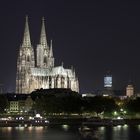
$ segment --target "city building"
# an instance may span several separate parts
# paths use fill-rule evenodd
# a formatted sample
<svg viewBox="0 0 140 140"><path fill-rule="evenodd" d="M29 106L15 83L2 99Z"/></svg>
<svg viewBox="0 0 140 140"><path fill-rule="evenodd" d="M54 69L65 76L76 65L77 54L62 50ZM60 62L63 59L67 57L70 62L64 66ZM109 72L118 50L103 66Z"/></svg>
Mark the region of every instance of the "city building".
<svg viewBox="0 0 140 140"><path fill-rule="evenodd" d="M104 88L106 88L111 89L112 87L112 76L109 71L104 77Z"/></svg>
<svg viewBox="0 0 140 140"><path fill-rule="evenodd" d="M28 17L26 17L25 27L23 39L22 44L21 44L18 56L17 65L16 84L16 93L23 94L28 94L37 89L41 89L41 88L45 89L58 88L63 88L70 89L73 91L79 92L79 83L74 70L72 68L70 69L64 69L63 65L55 67L54 64L54 57L53 55L52 40L49 46L48 44L47 37L46 38L45 24L44 17L42 20L42 26L41 30L40 41L38 45L37 44L36 52L34 49L31 42L28 21Z"/></svg>
<svg viewBox="0 0 140 140"><path fill-rule="evenodd" d="M7 110L8 113L15 113L22 114L29 113L31 111L33 104L34 101L32 100L31 96L30 96L26 94L20 94L16 95L15 93L14 95L10 94L12 95L7 95L7 97L9 104L9 108Z"/></svg>
<svg viewBox="0 0 140 140"><path fill-rule="evenodd" d="M106 75L105 73L104 80L104 88L102 92L102 95L105 96L111 96L115 93L113 93L112 82L112 74L111 76L110 71L108 71Z"/></svg>
<svg viewBox="0 0 140 140"><path fill-rule="evenodd" d="M128 84L126 88L126 96L129 97L133 96L134 94L134 88L132 84Z"/></svg>
<svg viewBox="0 0 140 140"><path fill-rule="evenodd" d="M19 102L17 101L10 101L9 111L12 112L18 112L19 110Z"/></svg>

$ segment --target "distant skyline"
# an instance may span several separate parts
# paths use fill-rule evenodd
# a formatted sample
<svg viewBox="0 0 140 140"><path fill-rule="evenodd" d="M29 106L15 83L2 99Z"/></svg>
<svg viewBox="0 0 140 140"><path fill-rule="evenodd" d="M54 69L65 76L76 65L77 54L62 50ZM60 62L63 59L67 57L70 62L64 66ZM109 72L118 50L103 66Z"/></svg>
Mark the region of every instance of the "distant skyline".
<svg viewBox="0 0 140 140"><path fill-rule="evenodd" d="M131 0L111 1L91 1L79 0L75 1L55 0L39 0L41 1L30 0L18 1L20 0L6 1L2 0L0 4L0 15L1 19L0 26L0 81L4 86L6 92L15 92L16 69L17 57L20 45L22 41L25 21L25 16L28 15L32 45L35 49L36 45L39 41L38 39L40 34L42 17L45 18L48 41L53 40L53 46L55 61L56 59L55 65L60 65L63 60L64 66L69 68L73 65L78 76L80 84L80 92L91 92L99 89L103 89L104 85L104 76L108 70L111 71L113 86L114 89L125 89L130 80L133 82L137 92L140 92L140 7L140 1Z"/></svg>

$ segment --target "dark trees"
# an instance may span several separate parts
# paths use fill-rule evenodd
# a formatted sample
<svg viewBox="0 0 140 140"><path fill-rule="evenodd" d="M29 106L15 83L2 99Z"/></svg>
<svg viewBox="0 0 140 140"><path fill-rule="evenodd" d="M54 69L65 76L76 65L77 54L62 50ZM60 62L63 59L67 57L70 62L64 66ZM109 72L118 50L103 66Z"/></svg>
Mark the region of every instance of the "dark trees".
<svg viewBox="0 0 140 140"><path fill-rule="evenodd" d="M5 95L1 94L0 97L0 113L4 113L6 108L8 107L8 101Z"/></svg>
<svg viewBox="0 0 140 140"><path fill-rule="evenodd" d="M126 102L125 106L126 110L127 110L132 113L135 112L136 113L140 113L140 97L135 98L137 99L131 99Z"/></svg>

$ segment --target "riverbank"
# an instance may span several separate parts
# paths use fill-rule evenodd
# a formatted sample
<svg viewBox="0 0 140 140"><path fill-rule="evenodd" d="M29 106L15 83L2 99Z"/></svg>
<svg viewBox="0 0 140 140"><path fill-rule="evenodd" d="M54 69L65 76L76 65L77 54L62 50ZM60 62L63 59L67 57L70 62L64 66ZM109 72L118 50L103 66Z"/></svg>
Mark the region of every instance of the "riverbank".
<svg viewBox="0 0 140 140"><path fill-rule="evenodd" d="M31 126L40 126L57 125L61 125L65 124L70 125L90 125L103 126L124 125L124 124L131 125L139 125L140 123L140 119L127 119L119 120L105 119L95 120L97 119L91 120L89 120L85 118L72 118L74 119L70 118L71 119L67 118L63 118L59 119L57 118L51 118L53 119L45 120L1 120L0 123L0 127L11 127L22 126L26 127Z"/></svg>
<svg viewBox="0 0 140 140"><path fill-rule="evenodd" d="M45 120L5 120L7 121L4 120L2 121L0 121L0 127L19 127L24 126L22 127L35 126L47 126L49 123L49 121Z"/></svg>

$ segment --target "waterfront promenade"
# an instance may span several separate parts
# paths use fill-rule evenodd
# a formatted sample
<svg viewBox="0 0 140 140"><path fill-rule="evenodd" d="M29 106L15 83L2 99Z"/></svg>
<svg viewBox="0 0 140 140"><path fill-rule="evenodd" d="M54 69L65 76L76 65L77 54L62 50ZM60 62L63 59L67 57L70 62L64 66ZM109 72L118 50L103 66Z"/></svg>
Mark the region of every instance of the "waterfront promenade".
<svg viewBox="0 0 140 140"><path fill-rule="evenodd" d="M44 119L40 120L42 119L28 120L0 120L0 127L11 127L20 126L18 127L22 126L26 127L31 126L40 126L57 125L61 125L65 124L72 125L86 125L95 126L93 125L98 126L110 126L125 125L125 124L130 125L136 125L140 124L140 119L123 119L119 120L115 119L116 120L110 119L92 119L94 120L90 119L91 120L84 118L51 118L49 119Z"/></svg>

